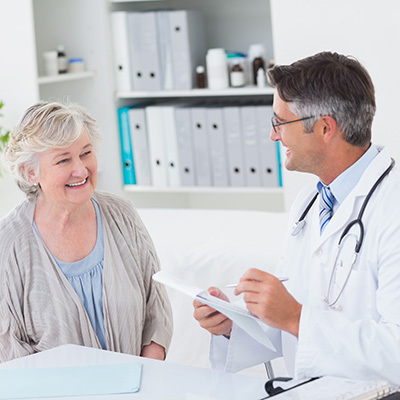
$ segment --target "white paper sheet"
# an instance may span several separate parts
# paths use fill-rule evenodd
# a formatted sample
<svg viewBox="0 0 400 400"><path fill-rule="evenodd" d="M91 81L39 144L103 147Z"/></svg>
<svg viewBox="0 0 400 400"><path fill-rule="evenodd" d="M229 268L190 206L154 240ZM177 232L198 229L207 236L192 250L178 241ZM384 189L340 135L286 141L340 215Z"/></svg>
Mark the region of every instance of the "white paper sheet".
<svg viewBox="0 0 400 400"><path fill-rule="evenodd" d="M192 298L210 306L225 315L256 340L268 348L274 351L276 350L272 343L265 332L262 328L262 325L265 325L261 320L247 310L245 304L239 301L237 302L228 302L210 295L207 291L187 283L181 279L164 271L160 271L153 275L154 280L168 286L185 294Z"/></svg>

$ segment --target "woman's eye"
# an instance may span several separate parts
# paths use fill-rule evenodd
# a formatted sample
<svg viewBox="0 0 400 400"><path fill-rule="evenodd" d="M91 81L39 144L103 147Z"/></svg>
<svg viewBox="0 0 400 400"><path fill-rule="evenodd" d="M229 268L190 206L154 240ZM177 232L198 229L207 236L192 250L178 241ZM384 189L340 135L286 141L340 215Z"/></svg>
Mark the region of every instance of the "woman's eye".
<svg viewBox="0 0 400 400"><path fill-rule="evenodd" d="M92 151L88 151L84 153L83 152L82 156L86 156L92 153L90 152Z"/></svg>
<svg viewBox="0 0 400 400"><path fill-rule="evenodd" d="M68 161L68 159L64 159L60 160L58 163L57 161L57 165L60 164L64 163Z"/></svg>

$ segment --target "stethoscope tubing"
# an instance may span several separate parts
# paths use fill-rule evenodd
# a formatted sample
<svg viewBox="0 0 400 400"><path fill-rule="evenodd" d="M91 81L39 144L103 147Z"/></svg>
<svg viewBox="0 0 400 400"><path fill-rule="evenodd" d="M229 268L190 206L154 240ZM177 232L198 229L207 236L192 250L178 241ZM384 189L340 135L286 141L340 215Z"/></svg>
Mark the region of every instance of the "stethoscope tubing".
<svg viewBox="0 0 400 400"><path fill-rule="evenodd" d="M337 252L331 274L328 287L327 296L323 297L323 301L330 307L333 308L341 296L346 286L364 240L364 234L365 230L362 218L369 201L376 189L393 168L395 164L395 161L392 157L390 166L381 174L368 193L359 211L357 218L349 222L344 229L339 239ZM360 230L359 240L356 241L354 257L351 264L349 271L341 289L336 297L333 301L329 301L329 296L332 286L339 256L340 247L344 238L355 225L358 225ZM313 197L301 215L298 221L294 225L292 229L292 236L296 235L305 227L305 218L319 195L318 191Z"/></svg>

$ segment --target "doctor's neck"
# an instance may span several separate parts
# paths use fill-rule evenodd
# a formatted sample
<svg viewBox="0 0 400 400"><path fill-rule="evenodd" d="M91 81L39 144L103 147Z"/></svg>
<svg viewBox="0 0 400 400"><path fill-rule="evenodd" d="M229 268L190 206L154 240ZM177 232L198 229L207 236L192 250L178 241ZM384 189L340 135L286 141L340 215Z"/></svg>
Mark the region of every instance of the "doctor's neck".
<svg viewBox="0 0 400 400"><path fill-rule="evenodd" d="M338 146L334 146L328 153L318 171L316 174L324 185L330 185L336 178L360 159L372 144L370 143L365 146L355 146L343 141Z"/></svg>

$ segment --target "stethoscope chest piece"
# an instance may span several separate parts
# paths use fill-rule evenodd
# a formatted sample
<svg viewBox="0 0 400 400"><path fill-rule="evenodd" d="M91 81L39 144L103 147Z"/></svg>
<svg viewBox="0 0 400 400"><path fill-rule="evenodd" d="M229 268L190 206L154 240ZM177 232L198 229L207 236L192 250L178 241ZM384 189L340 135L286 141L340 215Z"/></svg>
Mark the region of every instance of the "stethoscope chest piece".
<svg viewBox="0 0 400 400"><path fill-rule="evenodd" d="M307 222L303 219L304 220L300 220L296 222L295 222L292 228L291 234L292 236L296 236L299 232L301 232L304 227L304 226L306 223Z"/></svg>

